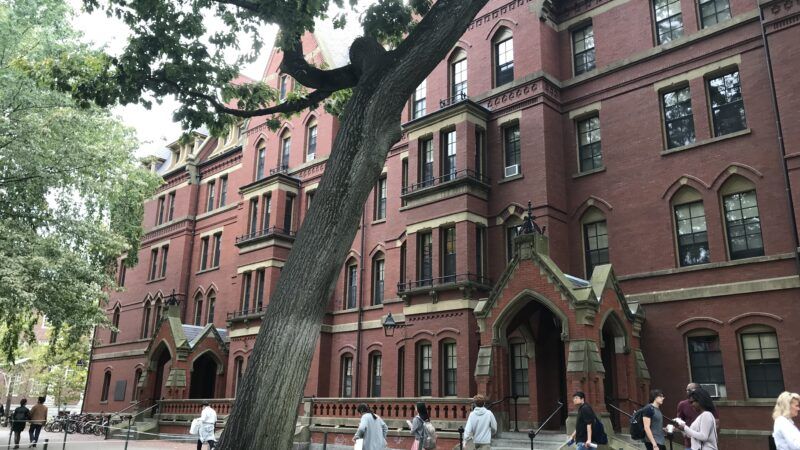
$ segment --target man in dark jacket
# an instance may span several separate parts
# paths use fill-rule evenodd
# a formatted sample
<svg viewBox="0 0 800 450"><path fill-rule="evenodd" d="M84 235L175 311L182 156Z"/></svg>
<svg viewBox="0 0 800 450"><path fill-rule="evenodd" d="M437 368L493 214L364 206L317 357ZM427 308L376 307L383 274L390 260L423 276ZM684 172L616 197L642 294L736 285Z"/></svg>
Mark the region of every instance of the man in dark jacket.
<svg viewBox="0 0 800 450"><path fill-rule="evenodd" d="M591 407L585 400L585 394L581 391L577 391L573 396L573 403L577 408L577 416L576 429L571 436L571 440L574 440L577 446L577 450L589 450L593 441L592 430L592 426L596 420L596 416Z"/></svg>
<svg viewBox="0 0 800 450"><path fill-rule="evenodd" d="M18 449L22 431L24 430L26 423L31 418L30 411L26 406L28 400L23 398L20 402L20 406L15 409L11 416L11 430L14 434L14 449Z"/></svg>

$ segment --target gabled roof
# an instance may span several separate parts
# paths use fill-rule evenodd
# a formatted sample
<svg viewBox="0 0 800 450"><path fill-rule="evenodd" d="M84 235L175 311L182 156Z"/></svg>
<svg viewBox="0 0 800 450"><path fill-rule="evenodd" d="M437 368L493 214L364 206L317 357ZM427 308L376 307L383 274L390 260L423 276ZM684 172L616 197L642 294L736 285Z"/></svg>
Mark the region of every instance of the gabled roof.
<svg viewBox="0 0 800 450"><path fill-rule="evenodd" d="M217 339L224 344L229 342L227 331L226 329L221 329L213 327L213 324L208 324L204 326L199 326L183 324L182 326L184 334L190 347L193 348L211 333Z"/></svg>

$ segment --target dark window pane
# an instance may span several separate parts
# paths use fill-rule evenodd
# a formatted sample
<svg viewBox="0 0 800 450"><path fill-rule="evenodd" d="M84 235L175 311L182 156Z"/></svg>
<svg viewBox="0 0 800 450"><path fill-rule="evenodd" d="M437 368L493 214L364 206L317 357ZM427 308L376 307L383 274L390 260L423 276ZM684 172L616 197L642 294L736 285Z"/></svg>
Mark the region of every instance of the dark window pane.
<svg viewBox="0 0 800 450"><path fill-rule="evenodd" d="M708 80L708 87L714 125L714 130L715 136L720 136L736 132L747 128L743 101L740 88L739 71Z"/></svg>
<svg viewBox="0 0 800 450"><path fill-rule="evenodd" d="M731 259L737 259L764 255L763 243L761 233L761 227L755 190L732 194L724 197L723 202L725 210L726 226L729 249Z"/></svg>

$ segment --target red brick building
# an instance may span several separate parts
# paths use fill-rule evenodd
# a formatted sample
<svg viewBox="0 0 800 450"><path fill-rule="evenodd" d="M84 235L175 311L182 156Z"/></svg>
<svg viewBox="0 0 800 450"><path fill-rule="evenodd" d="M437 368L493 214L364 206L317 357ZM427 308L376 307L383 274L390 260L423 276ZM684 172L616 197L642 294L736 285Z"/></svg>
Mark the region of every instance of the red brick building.
<svg viewBox="0 0 800 450"><path fill-rule="evenodd" d="M307 384L298 439L319 440L321 432L352 423L354 398L368 398L384 417L401 426L416 398L426 397L443 429L455 430L467 412L469 397L481 391L496 401L518 395L517 416L509 399L493 407L506 423L528 429L580 388L616 430L628 425L609 404L630 410L646 400L650 386L665 390L670 417L689 380L700 382L718 398L724 448L765 448L774 398L782 389L798 390L800 337L793 323L799 319L798 243L800 139L797 123L800 2L793 0L602 0L546 1L491 1L408 103L402 140L389 152L384 174L364 208L362 223L333 294ZM107 312L120 331L97 330L85 409L111 411L162 398L161 429L178 426L199 398L233 399L271 293L320 180L339 123L320 109L303 113L272 133L260 118L243 123L220 140L197 133L193 143L171 145L169 155L154 164L166 182L146 206L140 264L119 274L126 291L112 294ZM308 34L303 41L306 57L331 66L341 64L339 40ZM263 80L287 93L293 81L278 72L281 52L271 53ZM542 234L518 235L529 203ZM569 416L564 408L550 425L562 430ZM383 326L389 312L398 325L389 337ZM391 432L397 447L407 434ZM166 307L173 291L180 305Z"/></svg>

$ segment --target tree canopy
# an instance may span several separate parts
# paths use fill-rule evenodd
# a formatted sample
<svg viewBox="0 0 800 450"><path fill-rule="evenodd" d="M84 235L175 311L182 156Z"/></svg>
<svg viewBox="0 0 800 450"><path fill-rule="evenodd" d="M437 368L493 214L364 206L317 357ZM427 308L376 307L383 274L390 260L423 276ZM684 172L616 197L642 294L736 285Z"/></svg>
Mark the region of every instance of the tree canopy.
<svg viewBox="0 0 800 450"><path fill-rule="evenodd" d="M69 57L92 56L92 52L80 45L69 23L71 8L62 0L0 0L0 262L0 347L7 360L12 361L21 341L33 339L32 328L43 314L52 327L53 351L88 334L94 326L106 320L102 308L109 288L113 288L117 257L129 251L129 263L134 265L142 232L143 202L154 190L158 182L156 177L140 167L132 154L137 144L133 133L105 110L88 102L80 103L64 93L43 86L30 76L29 67L53 65L53 61ZM89 65L92 58L82 58Z"/></svg>

